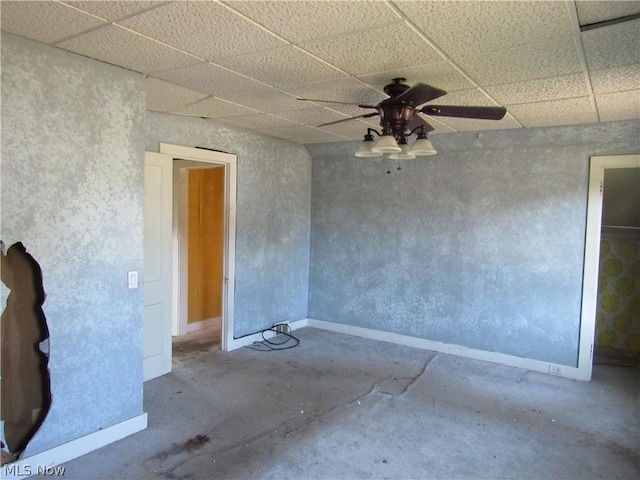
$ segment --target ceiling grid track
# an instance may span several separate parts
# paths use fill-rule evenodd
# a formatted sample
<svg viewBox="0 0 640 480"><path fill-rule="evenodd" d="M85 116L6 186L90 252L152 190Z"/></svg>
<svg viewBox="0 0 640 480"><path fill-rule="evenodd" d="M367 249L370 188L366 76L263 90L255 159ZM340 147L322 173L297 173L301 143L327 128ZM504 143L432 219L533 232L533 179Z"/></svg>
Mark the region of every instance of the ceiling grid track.
<svg viewBox="0 0 640 480"><path fill-rule="evenodd" d="M582 40L582 35L575 0L566 0L566 6L574 26L574 31L573 33L579 61L581 65L583 74L587 87L591 104L593 109L596 114L598 121L601 121L600 113L597 104L594 93L590 74Z"/></svg>

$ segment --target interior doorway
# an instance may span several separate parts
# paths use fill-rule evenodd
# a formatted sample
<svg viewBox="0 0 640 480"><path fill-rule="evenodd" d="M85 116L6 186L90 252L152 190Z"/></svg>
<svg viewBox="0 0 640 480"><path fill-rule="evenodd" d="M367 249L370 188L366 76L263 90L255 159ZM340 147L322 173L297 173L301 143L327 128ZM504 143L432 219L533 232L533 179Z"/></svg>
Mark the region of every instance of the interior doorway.
<svg viewBox="0 0 640 480"><path fill-rule="evenodd" d="M602 316L598 319L599 307L611 310L616 316L612 324L618 323L622 330L633 332L633 316L627 321L619 300L607 297L608 279L601 277L601 270L612 269L614 288L622 293L628 290L637 288L640 281L632 272L636 261L632 257L640 239L640 219L633 207L639 204L633 199L639 189L640 185L633 185L633 180L640 170L640 155L620 155L591 157L587 218L580 341L578 364L578 378L582 380L590 380L592 375L593 359L599 343L618 343L618 333L612 333L603 322ZM616 259L608 266L607 261L609 252L602 252L613 244L629 251L621 255L630 258ZM609 193L615 198L607 203L621 203L608 212L604 210L605 180L608 176L610 187ZM615 192L622 184L627 191ZM628 281L625 272L628 268L631 273ZM632 338L630 348L634 348ZM630 244L633 248L623 247Z"/></svg>
<svg viewBox="0 0 640 480"><path fill-rule="evenodd" d="M160 151L171 155L173 159L173 246L172 303L173 307L171 332L174 337L181 336L201 330L211 334L211 329L218 329L217 342L222 350L228 350L233 339L235 264L236 156L223 152L165 144L160 144Z"/></svg>
<svg viewBox="0 0 640 480"><path fill-rule="evenodd" d="M599 266L598 294L594 343L594 364L603 364L621 366L635 366L640 355L640 167L605 169L604 175L600 257Z"/></svg>
<svg viewBox="0 0 640 480"><path fill-rule="evenodd" d="M173 330L174 337L199 331L206 330L214 334L216 344L221 346L224 272L224 226L225 184L224 165L182 160L174 160L174 201L176 205L174 220L179 245L178 272L179 293L178 318Z"/></svg>

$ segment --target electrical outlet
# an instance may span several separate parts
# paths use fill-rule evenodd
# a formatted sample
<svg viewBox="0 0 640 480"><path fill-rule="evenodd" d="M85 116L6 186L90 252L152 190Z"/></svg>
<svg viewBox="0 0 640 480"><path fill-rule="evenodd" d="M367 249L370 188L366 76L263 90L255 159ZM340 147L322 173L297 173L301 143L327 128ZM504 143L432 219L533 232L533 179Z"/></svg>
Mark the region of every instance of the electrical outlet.
<svg viewBox="0 0 640 480"><path fill-rule="evenodd" d="M561 376L562 374L562 370L560 366L556 365L549 365L549 373Z"/></svg>
<svg viewBox="0 0 640 480"><path fill-rule="evenodd" d="M275 331L277 334L284 333L288 333L290 329L289 326L288 322L279 322L281 323L276 323L272 325L272 327Z"/></svg>

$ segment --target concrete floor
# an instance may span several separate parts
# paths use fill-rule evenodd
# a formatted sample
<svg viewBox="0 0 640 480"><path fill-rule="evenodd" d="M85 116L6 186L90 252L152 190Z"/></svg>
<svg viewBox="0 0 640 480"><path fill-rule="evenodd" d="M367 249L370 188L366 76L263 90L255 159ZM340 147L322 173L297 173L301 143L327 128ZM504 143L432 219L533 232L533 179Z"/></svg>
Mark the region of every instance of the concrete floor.
<svg viewBox="0 0 640 480"><path fill-rule="evenodd" d="M196 334L174 346L174 372L145 384L145 410L149 415L149 429L66 464L66 479L217 479L226 478L359 479L368 478L415 479L491 479L495 478L542 479L639 479L639 369L596 365L592 382L579 382L463 358L307 328L294 332L302 341L298 348L276 352L260 352L246 348L221 354L210 337Z"/></svg>

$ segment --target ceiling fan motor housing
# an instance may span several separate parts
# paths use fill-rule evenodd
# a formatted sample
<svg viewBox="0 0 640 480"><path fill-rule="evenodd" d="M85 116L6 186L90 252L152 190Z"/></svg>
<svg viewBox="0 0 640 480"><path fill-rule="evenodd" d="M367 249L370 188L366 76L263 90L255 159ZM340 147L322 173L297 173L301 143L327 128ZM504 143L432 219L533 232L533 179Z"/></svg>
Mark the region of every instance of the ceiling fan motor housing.
<svg viewBox="0 0 640 480"><path fill-rule="evenodd" d="M412 119L415 110L411 104L407 104L404 102L394 102L384 103L379 106L378 111L381 119L380 123L383 130L383 134L391 134L398 140L404 135L408 134L406 130L407 123Z"/></svg>
<svg viewBox="0 0 640 480"><path fill-rule="evenodd" d="M410 88L408 85L401 83L407 80L404 78L392 78L393 83L386 85L383 89L386 94L393 98L396 97Z"/></svg>

